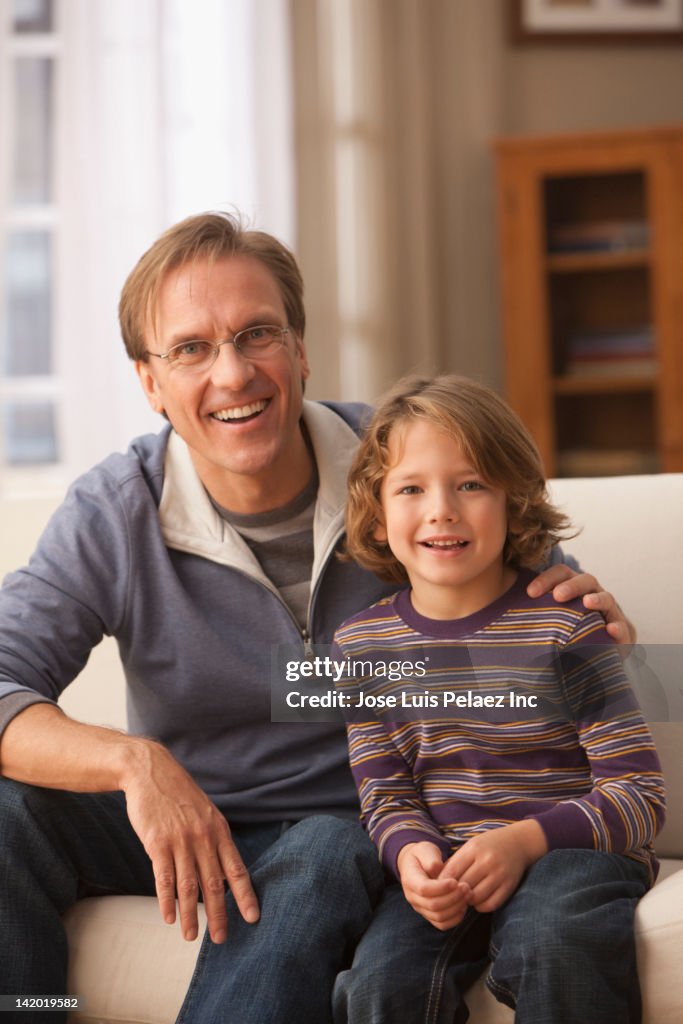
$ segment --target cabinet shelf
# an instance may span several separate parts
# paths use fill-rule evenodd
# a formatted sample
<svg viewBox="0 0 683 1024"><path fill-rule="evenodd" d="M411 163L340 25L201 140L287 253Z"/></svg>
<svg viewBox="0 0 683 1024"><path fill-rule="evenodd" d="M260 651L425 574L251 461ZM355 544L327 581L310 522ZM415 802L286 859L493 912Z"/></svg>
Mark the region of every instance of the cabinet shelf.
<svg viewBox="0 0 683 1024"><path fill-rule="evenodd" d="M679 271L683 243L683 126L614 132L499 140L496 144L503 331L506 396L530 430L540 450L547 474L683 472L683 274Z"/></svg>
<svg viewBox="0 0 683 1024"><path fill-rule="evenodd" d="M551 273L560 274L567 274L581 272L618 270L624 268L647 267L650 262L651 256L649 249L604 251L594 251L547 254L547 268Z"/></svg>
<svg viewBox="0 0 683 1024"><path fill-rule="evenodd" d="M657 374L655 370L649 373L641 373L632 375L624 374L597 375L582 374L559 376L552 379L552 388L556 394L571 395L609 393L631 393L651 391L657 387Z"/></svg>

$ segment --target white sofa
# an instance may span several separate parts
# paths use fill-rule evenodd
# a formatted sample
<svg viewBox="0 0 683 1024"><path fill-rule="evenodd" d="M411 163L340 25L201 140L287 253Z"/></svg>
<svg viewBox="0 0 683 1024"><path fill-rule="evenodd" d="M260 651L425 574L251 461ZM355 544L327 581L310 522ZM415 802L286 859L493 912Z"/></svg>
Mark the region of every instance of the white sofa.
<svg viewBox="0 0 683 1024"><path fill-rule="evenodd" d="M656 846L663 866L656 886L639 904L636 921L639 964L644 1004L643 1024L679 1024L683 1019L683 983L679 977L683 936L683 688L674 646L683 642L683 565L678 553L683 549L683 478L683 474L553 481L552 492L584 532L565 546L617 596L638 626L640 643L645 645L647 664L639 679L646 706L650 700L659 720L652 727L668 781L669 817ZM82 900L66 917L71 953L69 992L83 997L87 1009L72 1019L85 1024L128 1022L139 1024L166 1024L174 1021L190 979L200 943L184 943L177 928L162 924L154 899L138 897L101 897ZM83 720L124 727L125 713L122 679L113 642L107 641L94 652L86 669L62 699L65 710ZM3 573L25 560L50 509L45 502L5 502L2 508L3 529L0 533L0 569ZM513 1012L495 1002L480 979L468 995L472 1024L511 1024ZM653 682L653 670L662 685Z"/></svg>

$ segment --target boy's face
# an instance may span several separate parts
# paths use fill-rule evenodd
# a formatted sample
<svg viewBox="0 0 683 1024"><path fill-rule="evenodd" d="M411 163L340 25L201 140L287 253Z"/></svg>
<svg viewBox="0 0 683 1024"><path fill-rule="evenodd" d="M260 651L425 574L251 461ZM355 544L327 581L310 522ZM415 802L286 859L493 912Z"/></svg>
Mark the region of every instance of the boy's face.
<svg viewBox="0 0 683 1024"><path fill-rule="evenodd" d="M419 613L437 619L460 618L479 610L503 594L514 581L516 573L503 564L503 550L507 532L506 495L501 488L489 485L472 467L458 443L439 428L424 420L412 420L395 428L389 436L390 466L380 492L385 521L377 528L376 539L387 542L394 555L406 569L412 588L412 602Z"/></svg>

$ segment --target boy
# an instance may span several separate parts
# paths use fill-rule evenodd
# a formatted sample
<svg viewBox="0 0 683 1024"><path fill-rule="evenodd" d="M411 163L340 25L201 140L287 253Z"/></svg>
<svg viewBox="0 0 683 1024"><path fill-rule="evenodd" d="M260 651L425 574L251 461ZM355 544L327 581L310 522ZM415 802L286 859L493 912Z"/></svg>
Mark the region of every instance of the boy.
<svg viewBox="0 0 683 1024"><path fill-rule="evenodd" d="M495 392L453 376L400 382L379 407L350 472L347 526L349 556L387 580L411 586L348 620L334 636L339 652L353 666L373 661L373 672L346 682L350 762L361 800L362 819L388 871L400 882L405 902L393 891L384 912L396 918L397 945L384 951L382 969L414 986L421 960L435 965L422 1007L401 1010L400 1020L453 1020L442 988L454 989L460 1021L468 1015L460 996L488 956L493 961L487 984L497 999L516 1009L518 1024L638 1022L640 1009L633 931L634 908L658 870L651 843L664 818L664 789L656 752L601 619L576 601L563 605L526 596L530 573L570 524L549 502L538 453L522 424ZM337 984L335 999L357 1012L359 1003L372 1001L373 980L353 969ZM404 680L389 686L378 666L403 664ZM361 944L373 948L373 927ZM367 710L383 702L387 712Z"/></svg>

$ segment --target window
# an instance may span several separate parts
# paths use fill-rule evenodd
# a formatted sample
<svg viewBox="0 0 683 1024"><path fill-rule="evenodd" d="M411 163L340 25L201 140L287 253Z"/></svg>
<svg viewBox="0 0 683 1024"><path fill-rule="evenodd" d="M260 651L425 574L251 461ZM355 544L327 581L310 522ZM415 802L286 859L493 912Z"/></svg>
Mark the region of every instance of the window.
<svg viewBox="0 0 683 1024"><path fill-rule="evenodd" d="M4 126L0 160L0 175L2 203L2 270L0 281L0 461L10 472L26 474L32 467L56 465L60 459L58 417L61 389L56 369L53 270L58 242L58 204L53 176L57 66L59 59L58 0L0 0L2 23L2 50L0 96L0 123Z"/></svg>

